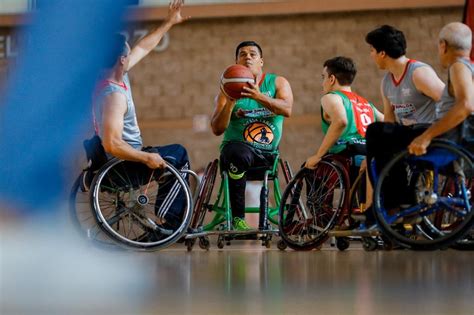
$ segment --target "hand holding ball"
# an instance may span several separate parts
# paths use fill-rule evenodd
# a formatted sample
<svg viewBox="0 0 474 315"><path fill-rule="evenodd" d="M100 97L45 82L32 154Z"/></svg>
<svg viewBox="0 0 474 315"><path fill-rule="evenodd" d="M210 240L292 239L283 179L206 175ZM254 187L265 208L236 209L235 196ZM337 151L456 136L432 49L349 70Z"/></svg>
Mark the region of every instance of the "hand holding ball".
<svg viewBox="0 0 474 315"><path fill-rule="evenodd" d="M243 97L241 94L244 86L248 86L248 83L255 83L255 79L253 74L246 66L236 64L228 67L224 72L221 77L221 90L230 98L235 99L239 99Z"/></svg>

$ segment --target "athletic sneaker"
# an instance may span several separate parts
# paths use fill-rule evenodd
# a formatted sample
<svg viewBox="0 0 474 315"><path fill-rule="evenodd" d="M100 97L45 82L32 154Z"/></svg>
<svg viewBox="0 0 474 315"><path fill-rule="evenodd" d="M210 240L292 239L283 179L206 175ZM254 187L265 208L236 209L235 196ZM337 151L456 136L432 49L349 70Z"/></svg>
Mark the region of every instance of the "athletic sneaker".
<svg viewBox="0 0 474 315"><path fill-rule="evenodd" d="M233 228L238 231L247 231L252 229L247 223L244 219L237 217L236 216L233 220Z"/></svg>

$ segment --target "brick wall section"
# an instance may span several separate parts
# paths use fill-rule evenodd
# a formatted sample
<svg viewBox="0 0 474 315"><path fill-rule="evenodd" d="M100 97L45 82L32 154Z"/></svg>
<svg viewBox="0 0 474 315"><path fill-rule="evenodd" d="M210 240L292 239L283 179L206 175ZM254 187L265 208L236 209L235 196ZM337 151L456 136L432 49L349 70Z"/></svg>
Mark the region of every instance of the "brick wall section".
<svg viewBox="0 0 474 315"><path fill-rule="evenodd" d="M462 8L439 9L375 11L365 12L349 12L271 17L191 20L170 30L170 46L164 52L153 53L133 69L130 75L139 119L146 144L182 143L188 148L194 168L203 166L218 155L218 148L221 138L213 136L210 130L203 132L193 132L192 120L195 115L211 115L220 75L227 65L234 63L234 48L240 41L252 39L260 43L264 51L265 70L286 77L292 86L295 98L293 117L287 120L281 144L282 155L296 168L306 157L315 151L322 138L320 127L320 73L323 60L339 55L351 56L357 64L359 71L353 89L375 103L380 104L379 86L383 73L377 69L370 58L368 45L364 41L365 33L382 24L392 24L404 31L408 42L408 57L431 63L444 81L446 74L438 67L436 44L437 33L445 23L462 20ZM6 66L0 60L0 82ZM133 25L133 27L152 28L153 24Z"/></svg>

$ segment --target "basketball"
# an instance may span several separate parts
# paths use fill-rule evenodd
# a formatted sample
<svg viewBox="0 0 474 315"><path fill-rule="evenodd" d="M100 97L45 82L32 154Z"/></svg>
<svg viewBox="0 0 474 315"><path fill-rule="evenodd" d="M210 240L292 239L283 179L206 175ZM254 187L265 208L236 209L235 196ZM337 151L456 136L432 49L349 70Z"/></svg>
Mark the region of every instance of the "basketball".
<svg viewBox="0 0 474 315"><path fill-rule="evenodd" d="M252 83L256 82L254 76L250 70L246 66L236 64L228 67L224 72L221 77L221 86L224 93L229 97L234 99L238 99L242 98L241 94L244 86L248 86L248 82Z"/></svg>

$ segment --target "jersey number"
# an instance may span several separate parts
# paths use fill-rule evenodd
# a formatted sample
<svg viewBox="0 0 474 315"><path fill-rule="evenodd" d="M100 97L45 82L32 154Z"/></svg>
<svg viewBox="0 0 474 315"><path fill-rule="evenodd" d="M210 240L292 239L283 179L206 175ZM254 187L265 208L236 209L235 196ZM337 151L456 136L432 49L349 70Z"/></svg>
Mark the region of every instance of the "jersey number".
<svg viewBox="0 0 474 315"><path fill-rule="evenodd" d="M352 102L354 111L353 110L356 122L356 126L359 134L363 137L365 137L365 135L368 125L370 125L373 121L374 123L374 113L371 107L368 103L364 102Z"/></svg>

